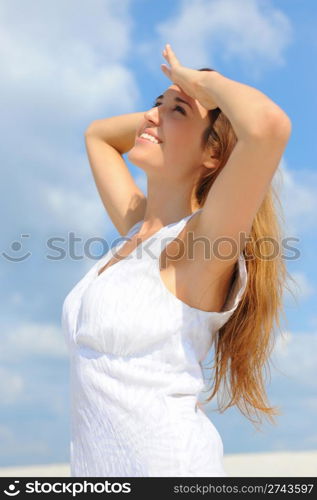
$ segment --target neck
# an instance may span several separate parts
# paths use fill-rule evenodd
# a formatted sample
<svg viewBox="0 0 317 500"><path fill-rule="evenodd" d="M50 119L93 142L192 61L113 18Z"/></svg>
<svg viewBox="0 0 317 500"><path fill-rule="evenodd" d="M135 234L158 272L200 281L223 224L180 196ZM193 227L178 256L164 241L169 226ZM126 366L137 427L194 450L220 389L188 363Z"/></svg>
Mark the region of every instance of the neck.
<svg viewBox="0 0 317 500"><path fill-rule="evenodd" d="M183 189L181 190L175 186L168 187L164 182L160 185L148 183L146 208L142 225L138 234L150 234L169 224L176 222L196 211L200 208L197 201L193 200L190 190Z"/></svg>

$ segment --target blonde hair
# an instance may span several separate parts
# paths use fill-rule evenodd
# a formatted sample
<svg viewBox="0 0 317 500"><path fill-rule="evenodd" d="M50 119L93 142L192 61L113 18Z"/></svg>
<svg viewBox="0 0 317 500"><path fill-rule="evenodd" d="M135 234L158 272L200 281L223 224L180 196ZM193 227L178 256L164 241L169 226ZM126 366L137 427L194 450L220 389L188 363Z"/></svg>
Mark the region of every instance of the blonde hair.
<svg viewBox="0 0 317 500"><path fill-rule="evenodd" d="M224 389L223 397L218 404L218 411L222 412L234 405L254 424L262 423L262 417L266 417L271 423L275 423L273 416L281 414L277 408L268 404L264 378L269 372L269 359L275 343L275 327L280 330L280 312L285 317L282 301L284 287L293 293L286 283L287 278L294 281L288 272L281 254L282 228L276 204L279 203L280 215L284 221L283 211L277 192L272 184L272 182L254 219L249 237L243 251L246 263L248 277L246 289L236 309L224 326L220 328L215 341L215 362L211 368L214 372L212 376L211 394L204 403L208 402L217 394L218 401L220 386ZM199 206L203 206L209 191L218 175L224 167L237 141L237 137L229 120L219 108L209 111L210 124L203 134L202 141L203 147L211 147L214 156L220 164L215 170L210 169L202 175L195 187L195 197ZM279 255L271 259L261 257L261 255L270 255L272 248L270 241L278 242ZM237 262L233 279L238 271ZM209 71L208 67L198 71Z"/></svg>

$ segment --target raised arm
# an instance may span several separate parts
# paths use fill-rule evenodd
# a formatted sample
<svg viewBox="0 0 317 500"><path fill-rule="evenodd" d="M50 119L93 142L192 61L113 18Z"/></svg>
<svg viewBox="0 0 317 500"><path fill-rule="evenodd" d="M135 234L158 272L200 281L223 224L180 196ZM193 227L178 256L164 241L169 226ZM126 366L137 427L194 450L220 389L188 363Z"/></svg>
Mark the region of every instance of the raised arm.
<svg viewBox="0 0 317 500"><path fill-rule="evenodd" d="M206 264L214 272L215 268L230 267L236 262L246 242L241 235L249 235L255 217L267 192L291 133L291 122L287 114L267 96L259 90L250 86L228 78L216 71L193 70L182 65L168 43L162 54L170 65L161 65L162 70L171 81L179 86L191 97L198 100L203 107L210 111L219 107L230 122L238 139L226 163L215 179L207 195L203 209L196 217L195 236L207 238L212 244L218 240L217 252L226 256L232 252L233 244L237 251L230 259L213 256ZM211 150L207 168L217 168L217 160L213 160L213 154Z"/></svg>
<svg viewBox="0 0 317 500"><path fill-rule="evenodd" d="M215 180L207 196L197 229L197 235L207 235L212 242L219 238L225 237L219 248L219 252L228 255L232 249L232 243L236 244L237 252L232 258L231 262L228 258L221 264L227 266L235 262L239 254L245 246L245 239L238 236L242 233L247 237L250 232L254 218L267 192L273 177L278 167L291 133L291 122L287 114L275 103L259 90L228 78L215 71L209 72L202 72L197 98L203 100L208 110L208 98L210 98L210 106L216 103L229 119L237 136L238 140L226 164ZM217 258L216 266L220 264Z"/></svg>
<svg viewBox="0 0 317 500"><path fill-rule="evenodd" d="M146 202L146 197L136 184L122 156L132 148L134 144L136 131L145 112L137 112L96 120L89 125L85 132L85 142L88 157L95 183L103 204L117 230L123 237L133 225L144 217Z"/></svg>

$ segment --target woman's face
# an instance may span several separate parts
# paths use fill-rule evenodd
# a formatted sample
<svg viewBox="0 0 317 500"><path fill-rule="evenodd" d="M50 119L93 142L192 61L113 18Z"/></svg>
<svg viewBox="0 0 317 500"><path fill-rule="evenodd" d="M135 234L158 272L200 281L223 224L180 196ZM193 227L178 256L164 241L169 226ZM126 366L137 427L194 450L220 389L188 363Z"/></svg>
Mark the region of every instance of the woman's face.
<svg viewBox="0 0 317 500"><path fill-rule="evenodd" d="M156 99L157 105L144 113L144 119L136 132L136 143L128 153L129 160L134 164L140 167L146 172L151 174L157 170L165 178L184 178L198 173L197 169L201 166L203 161L202 136L204 131L209 124L208 111L196 100L185 94L178 85L173 84L165 91L164 96ZM158 144L137 139L146 128L158 137L162 142ZM181 99L186 102L181 102L176 99Z"/></svg>

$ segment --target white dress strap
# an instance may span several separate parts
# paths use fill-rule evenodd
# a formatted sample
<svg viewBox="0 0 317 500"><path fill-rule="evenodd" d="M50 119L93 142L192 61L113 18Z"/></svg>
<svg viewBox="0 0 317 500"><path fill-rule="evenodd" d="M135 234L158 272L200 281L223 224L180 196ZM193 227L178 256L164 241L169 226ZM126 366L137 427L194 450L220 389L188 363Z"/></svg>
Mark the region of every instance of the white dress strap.
<svg viewBox="0 0 317 500"><path fill-rule="evenodd" d="M217 333L220 328L227 322L237 308L246 289L248 276L245 258L243 251L240 254L236 263L236 276L228 293L227 298L223 306L221 311L207 311L190 306L178 298L163 286L162 287L173 302L177 305L181 305L184 311L198 314L202 318L207 319L210 323L212 329L212 333ZM183 218L177 223L175 232L172 230L171 238L162 245L158 254L157 264L158 278L160 285L163 285L159 273L159 268L160 256L163 251L165 246L169 244L172 240L176 239L185 226L186 222L202 209L200 209Z"/></svg>

